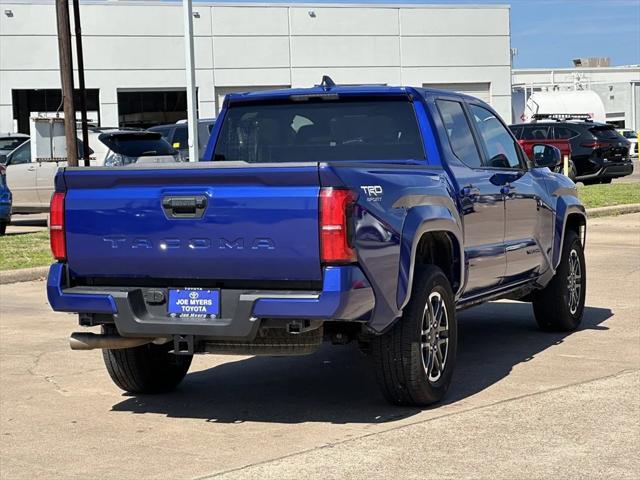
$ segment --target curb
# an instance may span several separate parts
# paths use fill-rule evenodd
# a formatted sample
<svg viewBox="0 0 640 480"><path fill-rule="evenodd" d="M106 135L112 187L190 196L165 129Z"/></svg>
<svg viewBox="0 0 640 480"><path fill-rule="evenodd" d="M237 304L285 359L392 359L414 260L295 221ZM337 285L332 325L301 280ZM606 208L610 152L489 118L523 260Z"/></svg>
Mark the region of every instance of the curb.
<svg viewBox="0 0 640 480"><path fill-rule="evenodd" d="M13 283L24 282L42 279L46 279L49 271L49 266L44 267L40 267L3 271L0 272L0 285Z"/></svg>
<svg viewBox="0 0 640 480"><path fill-rule="evenodd" d="M640 212L640 204L628 204L626 205L620 205L603 207L586 209L586 211L588 218L595 218L607 216L611 216L625 214L635 213Z"/></svg>
<svg viewBox="0 0 640 480"><path fill-rule="evenodd" d="M49 266L44 267L39 267L23 269L4 271L0 271L0 285L14 283L31 281L35 280L46 279L49 270ZM627 205L621 205L586 209L588 218L595 218L640 212L640 204L629 204Z"/></svg>

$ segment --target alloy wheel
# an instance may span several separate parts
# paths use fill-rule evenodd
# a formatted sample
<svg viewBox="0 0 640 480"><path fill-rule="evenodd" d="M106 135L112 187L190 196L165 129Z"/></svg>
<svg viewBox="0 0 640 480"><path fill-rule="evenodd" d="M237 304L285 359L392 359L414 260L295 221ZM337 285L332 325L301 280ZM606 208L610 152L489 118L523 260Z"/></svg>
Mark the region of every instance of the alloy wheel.
<svg viewBox="0 0 640 480"><path fill-rule="evenodd" d="M449 324L447 308L443 298L439 292L432 292L429 296L424 309L422 321L421 336L421 342L422 364L430 382L435 382L439 380L443 373L446 365L449 345Z"/></svg>
<svg viewBox="0 0 640 480"><path fill-rule="evenodd" d="M567 282L568 280L568 303L570 312L573 316L577 311L579 307L582 290L582 274L580 262L577 251L573 248L569 255L568 264L569 268Z"/></svg>

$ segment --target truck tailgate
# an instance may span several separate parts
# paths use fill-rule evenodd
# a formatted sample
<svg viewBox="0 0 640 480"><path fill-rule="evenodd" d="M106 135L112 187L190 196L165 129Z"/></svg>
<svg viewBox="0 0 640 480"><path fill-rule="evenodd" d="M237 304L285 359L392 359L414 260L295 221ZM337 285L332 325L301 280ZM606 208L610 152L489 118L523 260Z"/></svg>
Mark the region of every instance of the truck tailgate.
<svg viewBox="0 0 640 480"><path fill-rule="evenodd" d="M66 240L70 273L74 277L85 277L174 279L316 281L321 279L318 222L318 168L316 164L242 166L224 165L217 162L173 167L103 169L68 169L64 171Z"/></svg>

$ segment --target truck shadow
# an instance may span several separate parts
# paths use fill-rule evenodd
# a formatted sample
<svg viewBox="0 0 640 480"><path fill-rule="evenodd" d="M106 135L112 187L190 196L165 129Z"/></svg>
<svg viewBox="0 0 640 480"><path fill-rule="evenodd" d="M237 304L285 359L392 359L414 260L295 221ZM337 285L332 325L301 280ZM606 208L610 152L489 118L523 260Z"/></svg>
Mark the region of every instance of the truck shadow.
<svg viewBox="0 0 640 480"><path fill-rule="evenodd" d="M226 363L189 374L176 392L158 396L143 395L131 396L112 407L113 411L126 411L139 414L154 413L180 418L193 418L222 423L263 422L291 424L306 422L353 423L382 423L409 417L419 413L421 409L388 406L379 392L367 358L353 344L345 346L325 345L313 355L302 357L254 357ZM459 313L459 351L456 372L445 403L455 403L487 388L507 376L517 364L534 360L536 355L551 346L559 344L571 333L545 333L537 330L530 304L494 302ZM612 316L612 310L587 306L581 329L608 330L600 324Z"/></svg>

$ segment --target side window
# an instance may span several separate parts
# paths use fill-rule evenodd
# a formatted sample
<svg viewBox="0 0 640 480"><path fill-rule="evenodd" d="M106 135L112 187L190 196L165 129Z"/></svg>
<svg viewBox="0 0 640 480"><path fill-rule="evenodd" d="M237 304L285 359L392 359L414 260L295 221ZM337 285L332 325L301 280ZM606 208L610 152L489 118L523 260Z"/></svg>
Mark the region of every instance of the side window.
<svg viewBox="0 0 640 480"><path fill-rule="evenodd" d="M22 164L31 162L31 155L30 142L26 142L13 152L10 159L10 164L13 165Z"/></svg>
<svg viewBox="0 0 640 480"><path fill-rule="evenodd" d="M521 138L524 140L545 140L550 138L550 128L547 126L528 126L524 128L523 134Z"/></svg>
<svg viewBox="0 0 640 480"><path fill-rule="evenodd" d="M479 153L469 125L461 104L459 102L446 100L437 100L436 103L445 127L451 147L455 155L464 163L468 166L474 168L478 168L482 166L481 158Z"/></svg>
<svg viewBox="0 0 640 480"><path fill-rule="evenodd" d="M555 126L554 129L554 135L555 139L569 139L574 137L578 135L578 133L566 127L559 126Z"/></svg>
<svg viewBox="0 0 640 480"><path fill-rule="evenodd" d="M153 131L161 134L163 138L167 139L167 141L169 140L168 137L171 131L171 129L169 128L152 128L154 129L150 129L150 131Z"/></svg>
<svg viewBox="0 0 640 480"><path fill-rule="evenodd" d="M522 137L523 131L523 127L519 126L511 126L509 127L516 139L521 139Z"/></svg>
<svg viewBox="0 0 640 480"><path fill-rule="evenodd" d="M492 112L482 107L475 105L469 105L470 110L478 131L485 145L488 157L487 162L487 167L500 168L511 168L518 169L522 167L516 146L516 143L505 126L501 122Z"/></svg>
<svg viewBox="0 0 640 480"><path fill-rule="evenodd" d="M173 138L171 143L172 143L173 148L178 149L183 149L188 147L188 130L186 125L182 125L177 127L176 127Z"/></svg>

